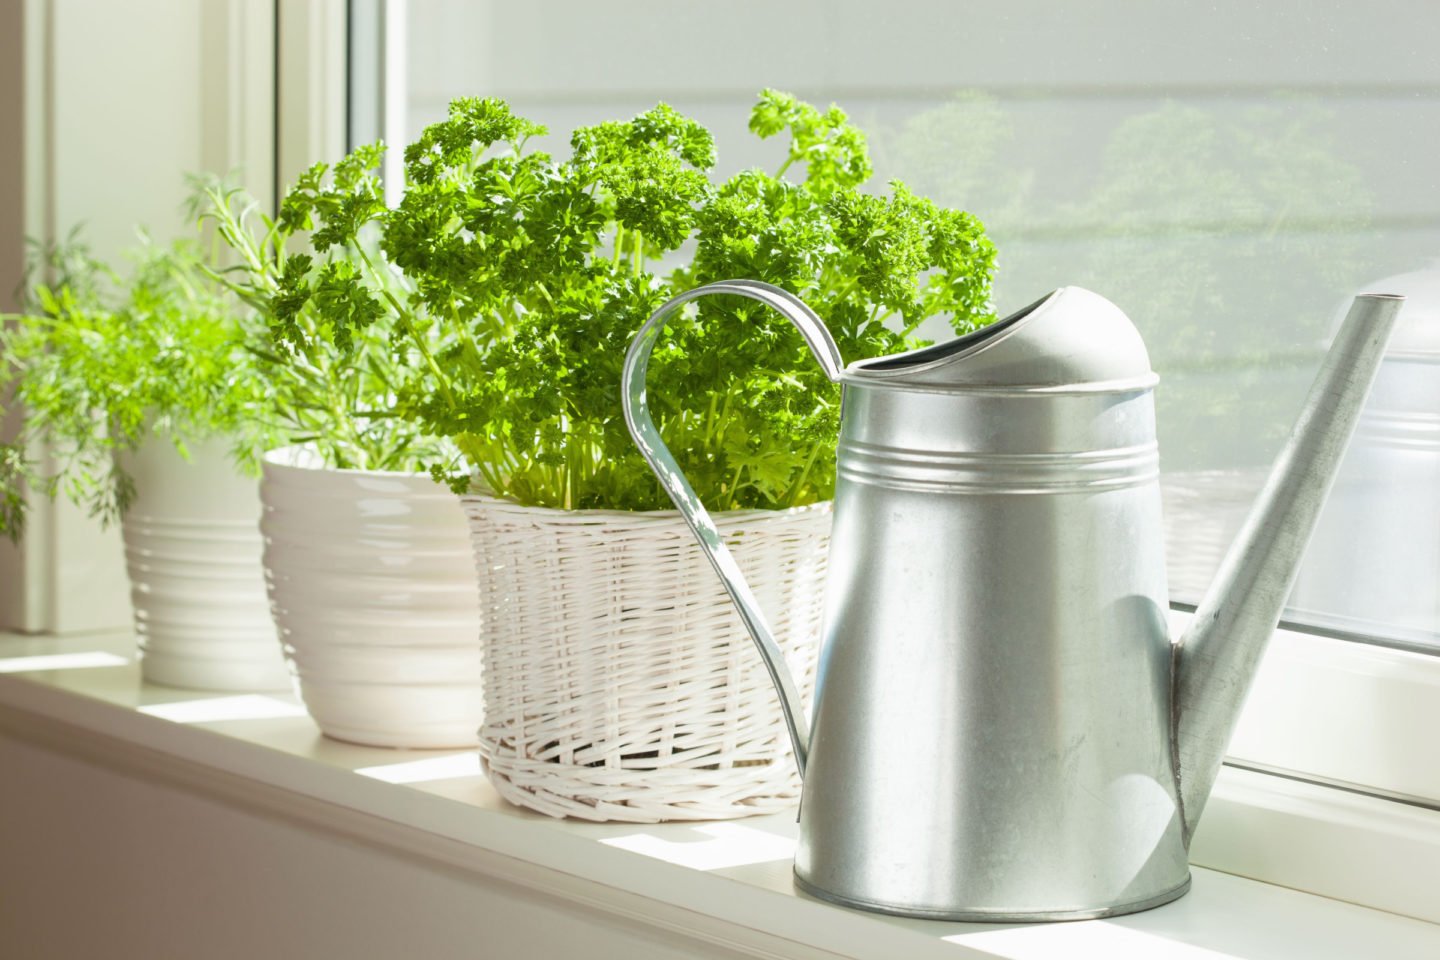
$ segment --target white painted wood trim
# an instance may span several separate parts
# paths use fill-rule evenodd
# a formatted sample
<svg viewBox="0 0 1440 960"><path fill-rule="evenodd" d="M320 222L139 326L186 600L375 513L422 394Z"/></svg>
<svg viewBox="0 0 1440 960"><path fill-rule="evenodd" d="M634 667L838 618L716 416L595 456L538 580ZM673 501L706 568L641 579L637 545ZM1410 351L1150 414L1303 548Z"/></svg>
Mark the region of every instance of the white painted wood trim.
<svg viewBox="0 0 1440 960"><path fill-rule="evenodd" d="M1382 795L1403 797L1440 807L1440 749L1436 748L1435 731L1440 730L1440 656L1326 637L1289 629L1275 630L1240 719L1227 756L1240 765L1283 771L1349 785ZM1171 615L1172 636L1180 636L1191 614L1176 612Z"/></svg>
<svg viewBox="0 0 1440 960"><path fill-rule="evenodd" d="M350 60L348 64L349 90L348 114L350 123L347 148L351 149L379 140L387 146L380 172L387 204L393 207L399 203L404 189L403 149L407 142L408 77L407 72L407 39L409 12L407 0L351 0L349 7Z"/></svg>
<svg viewBox="0 0 1440 960"><path fill-rule="evenodd" d="M34 88L27 80L28 61L25 54L28 37L26 28L33 3L0 4L0 312L12 311L19 306L13 295L23 280L25 264L26 207L25 176L28 142L25 135L28 93ZM0 536L0 629L29 631L34 629L28 592L32 580L28 568L26 551ZM12 440L21 423L18 413L0 419L0 441ZM10 410L10 398L0 393L0 410Z"/></svg>
<svg viewBox="0 0 1440 960"><path fill-rule="evenodd" d="M203 101L201 158L204 171L232 178L256 197L268 202L274 191L275 157L275 5L251 0L206 0L202 16L201 42L204 50Z"/></svg>
<svg viewBox="0 0 1440 960"><path fill-rule="evenodd" d="M1433 922L1440 922L1440 811L1227 766L1223 769L1191 848L1191 864Z"/></svg>
<svg viewBox="0 0 1440 960"><path fill-rule="evenodd" d="M279 0L277 130L277 200L301 173L317 162L333 163L345 155L348 75L347 48L347 12L345 0Z"/></svg>
<svg viewBox="0 0 1440 960"><path fill-rule="evenodd" d="M396 206L403 196L404 184L403 150L408 141L408 74L407 70L408 30L408 0L383 0L382 113L382 138L388 147L382 170L387 205Z"/></svg>
<svg viewBox="0 0 1440 960"><path fill-rule="evenodd" d="M52 9L42 0L25 0L4 5L0 13L0 35L4 35L6 81L0 88L6 122L4 160L0 164L5 199L0 200L0 221L12 232L4 238L0 266L0 300L8 310L20 306L13 296L23 281L27 260L27 237L47 242L54 236L54 205L49 186L54 143L48 118L53 106ZM16 545L0 537L0 628L31 632L53 629L56 621L53 587L57 533L54 505L41 498L35 498L28 513L28 536ZM23 411L7 406L11 414L3 428L10 437L22 427Z"/></svg>
<svg viewBox="0 0 1440 960"><path fill-rule="evenodd" d="M1440 806L1440 750L1436 744L1436 731L1440 731L1440 655L1425 654L1277 629L1229 754L1236 760L1374 788L1390 794L1417 798Z"/></svg>

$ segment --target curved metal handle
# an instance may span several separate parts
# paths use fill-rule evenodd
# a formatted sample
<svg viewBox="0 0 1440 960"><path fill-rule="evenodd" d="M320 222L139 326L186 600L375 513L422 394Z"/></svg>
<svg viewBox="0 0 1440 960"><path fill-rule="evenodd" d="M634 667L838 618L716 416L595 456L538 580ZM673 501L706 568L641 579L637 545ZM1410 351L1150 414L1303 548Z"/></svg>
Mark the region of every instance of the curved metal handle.
<svg viewBox="0 0 1440 960"><path fill-rule="evenodd" d="M649 414L646 401L645 380L650 355L670 315L686 303L707 295L728 294L743 296L764 303L792 322L800 331L830 380L838 382L844 364L836 344L820 318L800 299L778 287L757 281L733 280L707 284L678 295L660 307L640 329L627 352L622 377L622 396L626 423L635 442L696 537L737 608L766 665L780 698L799 773L804 777L809 745L809 732L800 695L762 611L714 523L661 438Z"/></svg>

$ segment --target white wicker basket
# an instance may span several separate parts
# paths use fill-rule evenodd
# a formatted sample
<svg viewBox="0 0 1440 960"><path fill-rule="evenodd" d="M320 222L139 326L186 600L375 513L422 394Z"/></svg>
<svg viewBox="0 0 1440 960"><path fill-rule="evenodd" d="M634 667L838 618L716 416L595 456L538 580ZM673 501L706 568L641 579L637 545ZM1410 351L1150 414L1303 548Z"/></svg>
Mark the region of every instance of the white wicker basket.
<svg viewBox="0 0 1440 960"><path fill-rule="evenodd" d="M485 705L480 754L488 776L500 794L513 803L557 817L638 822L731 818L773 812L797 802L799 785L778 700L759 653L688 528L675 512L568 511L520 506L484 497L464 499L476 553L481 594ZM736 511L715 518L768 617L808 705L813 686L831 515L829 503L788 511Z"/></svg>

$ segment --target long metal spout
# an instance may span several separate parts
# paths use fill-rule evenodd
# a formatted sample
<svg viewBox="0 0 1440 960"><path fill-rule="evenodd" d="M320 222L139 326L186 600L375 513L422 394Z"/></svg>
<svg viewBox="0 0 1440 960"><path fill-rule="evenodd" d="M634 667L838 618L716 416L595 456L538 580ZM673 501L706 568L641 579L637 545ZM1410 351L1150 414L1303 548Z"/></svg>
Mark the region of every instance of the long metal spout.
<svg viewBox="0 0 1440 960"><path fill-rule="evenodd" d="M1280 617L1308 541L1377 370L1404 298L1386 294L1362 294L1356 298L1315 380L1301 414L1247 520L1200 605L1176 652L1173 695L1172 738L1187 844L1197 824L1215 780L1262 653Z"/></svg>

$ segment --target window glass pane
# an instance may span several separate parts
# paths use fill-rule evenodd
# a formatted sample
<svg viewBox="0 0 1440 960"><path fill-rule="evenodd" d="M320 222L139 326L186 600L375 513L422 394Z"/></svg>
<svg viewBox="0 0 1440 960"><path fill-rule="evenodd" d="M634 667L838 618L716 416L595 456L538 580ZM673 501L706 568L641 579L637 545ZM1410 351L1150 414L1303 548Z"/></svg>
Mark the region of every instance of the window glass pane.
<svg viewBox="0 0 1440 960"><path fill-rule="evenodd" d="M775 87L824 105L836 101L868 132L879 185L896 176L924 195L980 215L999 247L996 308L1004 314L1059 286L1078 283L1119 303L1141 329L1162 379L1157 395L1173 595L1180 602L1197 600L1293 421L1332 329L1352 296L1363 289L1411 295L1393 348L1294 595L1291 617L1337 630L1423 644L1440 644L1440 170L1435 158L1440 141L1440 7L1420 0L1255 5L1246 1L958 4L930 0L692 3L555 1L544 3L430 2L409 4L407 126L412 138L457 95L499 96L554 131L547 146L559 152L575 126L628 117L663 100L704 123L718 138L720 178L750 165L778 169L782 146L747 133L748 110L760 88Z"/></svg>

